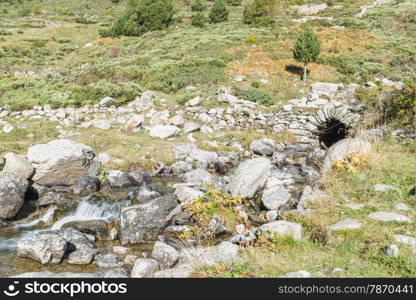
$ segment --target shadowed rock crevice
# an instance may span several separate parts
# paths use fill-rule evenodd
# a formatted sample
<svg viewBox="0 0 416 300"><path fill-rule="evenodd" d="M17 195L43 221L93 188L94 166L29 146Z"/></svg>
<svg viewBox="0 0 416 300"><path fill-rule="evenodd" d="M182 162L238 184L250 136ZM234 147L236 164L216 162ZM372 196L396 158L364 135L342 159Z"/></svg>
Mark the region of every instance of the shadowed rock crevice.
<svg viewBox="0 0 416 300"><path fill-rule="evenodd" d="M347 137L348 133L349 127L339 120L335 119L331 118L333 119L328 119L324 124L319 127L319 141L321 146L328 148L337 142Z"/></svg>

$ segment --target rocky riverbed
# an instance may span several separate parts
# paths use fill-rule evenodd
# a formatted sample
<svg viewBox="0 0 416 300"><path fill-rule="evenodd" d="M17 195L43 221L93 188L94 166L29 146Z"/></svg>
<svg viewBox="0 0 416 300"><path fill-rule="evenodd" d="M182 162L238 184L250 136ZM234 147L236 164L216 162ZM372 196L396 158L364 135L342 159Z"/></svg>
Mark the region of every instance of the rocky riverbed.
<svg viewBox="0 0 416 300"><path fill-rule="evenodd" d="M286 211L299 216L308 214L308 207L315 199L328 197L320 184L320 178L332 169L332 165L356 153L371 153L374 141L385 135L384 130L358 131L354 137L348 137L360 119L362 107L354 102L353 93L355 86L351 85L344 90L338 85L317 82L308 98L292 100L277 113L262 113L245 100L236 98L226 89L219 92L216 100L230 104L230 108L226 110L219 108L209 110L199 106L200 99L191 99L186 110L187 117L213 126L197 125L191 131L191 122L185 123L181 114L170 116L170 112L154 111L150 114L149 135L163 139L171 136L168 132L191 134L195 130L255 127L251 120L256 120L258 132L268 127L277 132L288 130L295 138L289 141L279 142L266 137L254 140L246 150L241 144L233 143L237 151L209 151L200 149L188 135L188 142L173 143L169 150L176 159L171 165L160 164L153 171L107 169L92 147L67 138L62 138L29 147L25 155L7 154L0 176L0 276L51 277L189 277L196 266L240 262L239 250L262 239L271 239L276 235L290 238L297 242L302 240L302 224L284 219ZM85 108L86 112L117 110L117 114L153 109L148 105L154 96L151 92L145 92L127 108L107 107L114 99L103 99L97 108ZM7 117L54 118L63 124L75 121L81 110L71 116L58 110L36 109L30 112L8 113ZM410 223L408 218L398 213L378 212L368 217L377 220ZM131 131L140 127L147 115L132 115L123 128ZM331 226L331 231L361 228L361 223L353 219ZM95 126L93 121L84 121L76 126ZM412 246L412 237L397 238ZM381 185L377 189L395 188Z"/></svg>

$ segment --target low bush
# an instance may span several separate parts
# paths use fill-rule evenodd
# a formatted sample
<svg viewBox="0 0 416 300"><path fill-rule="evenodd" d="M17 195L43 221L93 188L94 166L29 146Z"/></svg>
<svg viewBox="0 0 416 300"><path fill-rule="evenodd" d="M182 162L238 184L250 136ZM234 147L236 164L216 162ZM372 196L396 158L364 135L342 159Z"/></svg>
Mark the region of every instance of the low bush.
<svg viewBox="0 0 416 300"><path fill-rule="evenodd" d="M206 23L206 19L203 13L199 12L192 16L191 21L191 25L197 27L204 27Z"/></svg>
<svg viewBox="0 0 416 300"><path fill-rule="evenodd" d="M244 99L247 100L258 103L258 104L263 105L269 106L273 104L273 101L271 96L265 92L257 88L249 88L249 89L237 91L239 97Z"/></svg>
<svg viewBox="0 0 416 300"><path fill-rule="evenodd" d="M115 22L112 27L106 30L100 30L100 35L103 37L117 37L122 35L131 36L140 36L149 31L162 30L168 28L173 22L174 10L172 2L169 0L133 0L129 5L126 10Z"/></svg>
<svg viewBox="0 0 416 300"><path fill-rule="evenodd" d="M244 23L256 26L267 26L273 23L273 18L275 11L275 0L254 0L253 2L245 6L243 14L243 21Z"/></svg>

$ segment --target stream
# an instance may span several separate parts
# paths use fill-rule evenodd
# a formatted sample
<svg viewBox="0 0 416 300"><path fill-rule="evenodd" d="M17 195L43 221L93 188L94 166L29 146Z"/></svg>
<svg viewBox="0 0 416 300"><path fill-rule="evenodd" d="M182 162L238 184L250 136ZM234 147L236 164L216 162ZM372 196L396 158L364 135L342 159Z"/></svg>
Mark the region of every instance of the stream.
<svg viewBox="0 0 416 300"><path fill-rule="evenodd" d="M54 221L57 209L54 205L40 212L43 214L33 218L28 217L29 221L25 220L18 220L5 227L0 227L0 277L8 277L27 272L70 272L83 273L96 271L99 268L94 264L80 266L67 264L65 260L57 265L43 265L31 259L21 258L17 258L17 245L20 240L37 232L49 229L59 229L67 223L78 221L93 221L97 220L104 221L109 223L117 219L122 208L136 204L131 196L133 189L127 189L123 192L117 191L116 194L119 199L114 200L114 195L107 197L104 195L80 198L76 207L71 211ZM173 178L153 178L153 187L162 194L174 192L171 187ZM100 252L107 253L112 252L113 245L119 245L117 241L95 241L96 248ZM138 245L134 250L136 255L142 255L150 250L148 245ZM40 214L38 211L32 214Z"/></svg>

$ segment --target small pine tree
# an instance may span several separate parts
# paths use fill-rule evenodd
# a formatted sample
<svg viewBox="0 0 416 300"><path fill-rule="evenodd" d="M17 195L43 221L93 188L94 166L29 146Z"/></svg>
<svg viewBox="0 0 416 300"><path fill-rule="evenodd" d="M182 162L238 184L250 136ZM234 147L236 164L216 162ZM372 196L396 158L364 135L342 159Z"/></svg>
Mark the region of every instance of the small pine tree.
<svg viewBox="0 0 416 300"><path fill-rule="evenodd" d="M194 11L203 11L205 9L205 5L203 4L201 0L194 0L191 6L191 10Z"/></svg>
<svg viewBox="0 0 416 300"><path fill-rule="evenodd" d="M206 19L203 13L199 12L196 13L196 14L192 16L191 21L191 25L197 27L201 27L201 28L205 26L206 20Z"/></svg>
<svg viewBox="0 0 416 300"><path fill-rule="evenodd" d="M295 43L293 51L293 55L296 61L304 63L303 79L306 84L307 78L307 65L312 62L314 62L319 58L321 48L320 44L321 44L313 30L311 26L308 26L299 36Z"/></svg>
<svg viewBox="0 0 416 300"><path fill-rule="evenodd" d="M229 11L228 10L224 1L225 0L215 0L214 4L213 5L209 14L209 16L211 23L218 23L223 22L228 20Z"/></svg>

